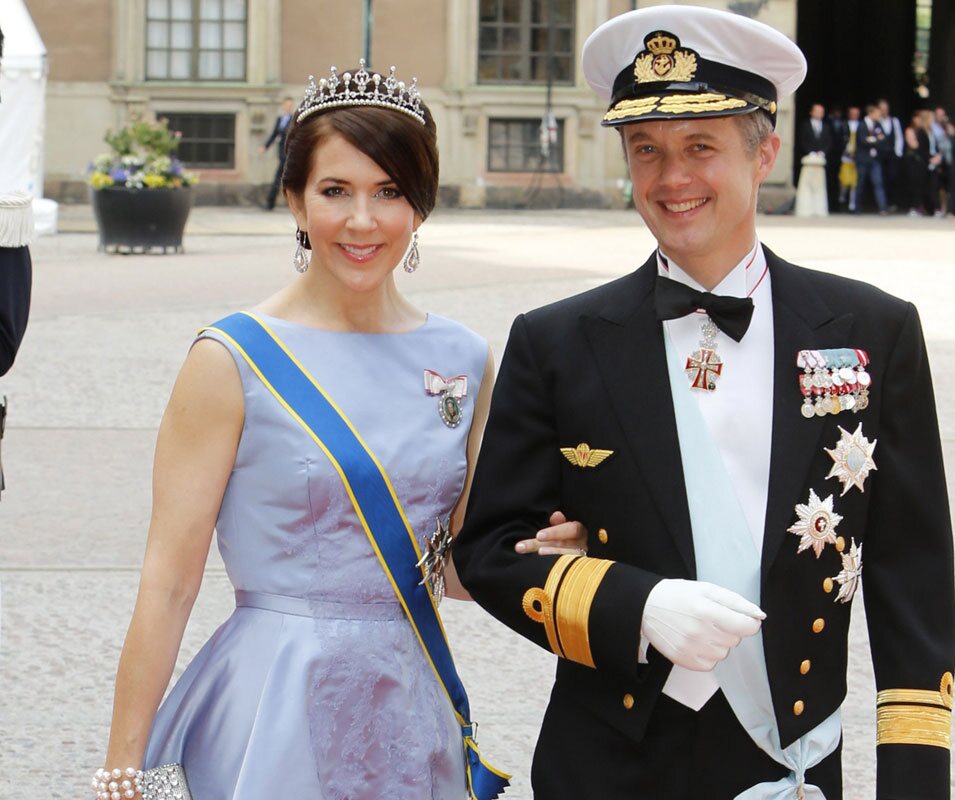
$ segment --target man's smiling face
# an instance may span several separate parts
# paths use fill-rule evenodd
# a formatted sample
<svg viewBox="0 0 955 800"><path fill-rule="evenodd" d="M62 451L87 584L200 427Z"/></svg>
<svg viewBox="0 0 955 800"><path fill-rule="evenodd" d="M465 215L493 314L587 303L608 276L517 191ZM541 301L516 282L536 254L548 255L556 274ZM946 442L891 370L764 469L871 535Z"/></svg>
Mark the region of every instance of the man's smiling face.
<svg viewBox="0 0 955 800"><path fill-rule="evenodd" d="M735 264L752 246L755 239L755 213L758 188L772 169L779 146L779 137L774 132L750 151L744 138L740 121L729 117L640 122L623 126L623 137L632 184L634 205L655 237L661 249L683 267L691 267L698 259Z"/></svg>

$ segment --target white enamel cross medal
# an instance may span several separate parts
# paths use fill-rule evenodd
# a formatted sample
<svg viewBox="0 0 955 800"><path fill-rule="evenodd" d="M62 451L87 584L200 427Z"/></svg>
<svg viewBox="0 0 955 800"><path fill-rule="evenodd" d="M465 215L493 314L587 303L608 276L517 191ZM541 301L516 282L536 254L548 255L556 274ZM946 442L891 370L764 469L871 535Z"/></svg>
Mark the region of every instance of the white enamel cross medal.
<svg viewBox="0 0 955 800"><path fill-rule="evenodd" d="M685 371L688 376L692 388L713 392L716 388L716 382L722 373L723 363L716 351L715 337L719 329L709 316L706 316L701 326L701 339L699 349L693 352L687 359Z"/></svg>

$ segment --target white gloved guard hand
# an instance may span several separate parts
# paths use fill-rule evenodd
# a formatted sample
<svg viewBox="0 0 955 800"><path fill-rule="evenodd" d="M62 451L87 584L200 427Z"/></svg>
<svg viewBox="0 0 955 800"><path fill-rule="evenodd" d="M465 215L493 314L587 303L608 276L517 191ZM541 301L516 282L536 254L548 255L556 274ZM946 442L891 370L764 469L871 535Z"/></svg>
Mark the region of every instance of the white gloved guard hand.
<svg viewBox="0 0 955 800"><path fill-rule="evenodd" d="M676 665L695 671L710 671L720 661L745 637L757 633L766 615L760 608L735 592L711 583L679 579L665 579L658 583L648 595L644 610L641 633L658 652Z"/></svg>

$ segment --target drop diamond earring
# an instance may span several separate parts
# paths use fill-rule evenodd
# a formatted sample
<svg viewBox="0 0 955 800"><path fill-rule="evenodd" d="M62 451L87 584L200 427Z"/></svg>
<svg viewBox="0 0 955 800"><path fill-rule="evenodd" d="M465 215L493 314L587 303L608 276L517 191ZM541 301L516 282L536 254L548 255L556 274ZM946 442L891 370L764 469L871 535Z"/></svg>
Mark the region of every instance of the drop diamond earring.
<svg viewBox="0 0 955 800"><path fill-rule="evenodd" d="M415 231L412 238L411 246L403 261L403 268L408 273L412 273L420 266L420 256L418 248L418 233Z"/></svg>
<svg viewBox="0 0 955 800"><path fill-rule="evenodd" d="M297 228L295 236L297 244L293 257L293 265L298 273L304 273L308 270L311 257L311 253L310 244L307 233Z"/></svg>

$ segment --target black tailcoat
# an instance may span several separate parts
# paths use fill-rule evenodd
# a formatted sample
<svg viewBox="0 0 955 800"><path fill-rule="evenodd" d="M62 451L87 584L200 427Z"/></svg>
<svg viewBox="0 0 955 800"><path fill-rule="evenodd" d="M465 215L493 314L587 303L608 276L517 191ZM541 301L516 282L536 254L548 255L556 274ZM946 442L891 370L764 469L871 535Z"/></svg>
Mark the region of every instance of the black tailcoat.
<svg viewBox="0 0 955 800"><path fill-rule="evenodd" d="M916 308L869 285L787 264L767 250L774 311L774 359L772 449L762 559L763 638L776 718L784 747L831 715L845 698L850 605L834 601L837 593L827 581L842 570L841 555L830 544L817 559L811 548L797 554L798 538L787 531L812 488L823 499L833 494L841 538L862 545L862 580L877 690L928 690L937 704L943 675L952 671L955 636L951 525L931 378ZM575 635L588 637L594 668L560 657L550 707L573 707L573 715L547 713L540 741L548 741L550 726L575 722L563 735L581 741L610 733L638 750L672 665L651 648L647 665L637 665L642 612L648 593L662 577L695 579L693 544L662 333L653 305L656 256L636 272L591 291L522 315L513 324L498 378L463 529L454 546L454 559L463 583L481 605L520 634L551 650L544 626L526 611L527 590L544 586L558 558L515 555L514 544L545 526L550 512L560 509L589 528L589 558L615 561L582 604L590 609ZM845 347L867 350L873 384L867 410L804 419L795 357L800 350ZM879 798L949 798L949 751L943 746L894 743L877 747ZM852 434L861 422L877 462L861 493L827 477L834 462L824 450L840 440L839 425ZM594 469L574 467L558 450L584 442L614 453ZM592 773L616 767L587 760L578 769ZM535 756L535 774L549 758L540 745ZM708 796L722 798L728 789L713 785Z"/></svg>

